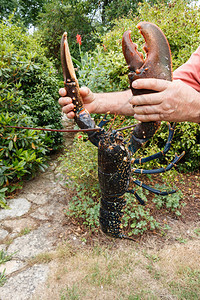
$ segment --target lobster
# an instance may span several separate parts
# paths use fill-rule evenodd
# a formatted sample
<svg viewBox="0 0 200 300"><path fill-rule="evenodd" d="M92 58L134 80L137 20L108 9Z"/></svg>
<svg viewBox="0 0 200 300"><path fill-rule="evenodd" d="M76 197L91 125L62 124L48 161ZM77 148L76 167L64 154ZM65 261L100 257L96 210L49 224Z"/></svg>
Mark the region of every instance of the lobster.
<svg viewBox="0 0 200 300"><path fill-rule="evenodd" d="M84 107L79 90L79 86L72 63L67 40L67 33L64 33L61 40L61 60L63 72L65 88L68 96L72 98L72 103L74 104L75 122L82 130L87 129L88 138L91 143L98 148L98 175L101 192L99 219L100 227L103 232L108 235L117 238L132 239L123 233L121 223L123 215L123 210L126 204L125 193L132 193L142 206L144 202L134 189L129 188L131 179L133 183L146 189L153 193L163 196L177 192L176 190L162 191L153 188L131 177L132 173L154 174L168 171L175 165L184 154L176 155L173 161L165 168L146 170L133 168L132 164L144 163L163 156L169 151L176 124L177 123L169 124L169 133L167 142L163 150L150 156L142 158L132 158L133 154L156 133L160 125L158 121L154 122L140 123L136 124L132 131L130 140L126 142L120 129L116 130L105 131L103 127L108 121L105 116L101 122L96 126L88 111ZM150 90L136 90L132 88L132 83L135 79L142 78L158 78L172 81L172 69L170 48L166 38L162 31L154 24L147 22L141 22L137 26L145 40L144 50L146 53L146 59L144 59L142 54L137 51L137 45L132 42L129 29L123 34L122 43L123 54L130 70L129 76L130 85L133 95L148 93L153 92Z"/></svg>

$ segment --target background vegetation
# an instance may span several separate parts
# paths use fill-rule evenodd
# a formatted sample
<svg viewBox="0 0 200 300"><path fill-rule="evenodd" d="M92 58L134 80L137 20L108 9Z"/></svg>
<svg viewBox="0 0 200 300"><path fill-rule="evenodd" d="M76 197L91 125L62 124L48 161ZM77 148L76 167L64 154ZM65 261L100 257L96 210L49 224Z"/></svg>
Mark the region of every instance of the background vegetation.
<svg viewBox="0 0 200 300"><path fill-rule="evenodd" d="M1 125L0 130L1 143L0 150L0 205L5 207L5 202L4 198L5 192L11 192L15 189L20 187L22 179L24 175L32 176L38 168L44 169L47 154L52 150L57 150L62 141L61 135L57 133L52 134L27 130L20 130L2 127L6 125L11 125L34 127L40 127L45 126L51 128L61 128L61 118L59 108L57 101L57 91L59 83L57 77L57 72L53 65L45 56L44 51L37 39L25 34L21 28L14 24L13 25L10 19L6 22L3 21L0 25L0 36L2 42L0 46L1 59L0 64L1 68L0 73L1 78L0 107L0 121Z"/></svg>
<svg viewBox="0 0 200 300"><path fill-rule="evenodd" d="M63 31L68 31L70 49L78 70L79 84L88 86L95 92L123 90L128 88L127 74L128 70L121 49L121 38L124 31L128 29L132 29L132 37L142 51L143 38L136 29L136 25L143 20L155 23L163 30L171 47L174 69L184 63L199 45L200 19L200 10L190 5L191 1L176 0L170 1L104 1L62 0L42 1L0 0L1 19L0 34L2 42L0 46L1 64L0 125L43 126L53 128L61 128L60 114L57 102L58 96L58 88L62 86L62 76L60 68L60 39ZM10 129L0 126L0 207L6 207L5 195L18 187L25 175L32 176L38 168L45 168L47 154L53 150L57 150L62 141L62 137L58 134L46 134L33 131ZM75 151L77 156L72 158L68 152L66 160L70 160L69 178L73 179L74 189L76 193L74 200L67 214L73 217L76 215L80 222L95 229L98 225L98 203L92 199L99 199L99 189L96 174L96 149L87 145L80 137ZM186 172L199 170L200 152L200 134L199 125L186 122L178 125L172 145L166 159L171 160L175 152L181 153L184 149L187 153L177 169ZM132 216L125 220L125 227L135 224L132 228L132 234L141 233L145 228L154 230L157 226L156 221L151 218L148 210L143 210L135 203L132 210ZM137 156L149 155L158 151L164 147L168 133L167 125L164 121L159 131L145 149L139 152ZM168 205L168 209L179 212L181 193L177 197L171 198L165 203L158 199L153 200L161 206ZM77 33L82 36L82 46L78 47L76 40ZM87 151L92 163L91 167L85 159ZM157 166L168 161L157 161ZM153 164L147 163L146 168L151 168ZM84 174L80 176L80 164ZM30 27L35 32L30 36ZM145 200L147 195L140 191ZM173 182L174 173L169 176ZM128 117L126 122L133 122ZM82 160L81 153L86 154ZM168 176L163 175L165 182Z"/></svg>

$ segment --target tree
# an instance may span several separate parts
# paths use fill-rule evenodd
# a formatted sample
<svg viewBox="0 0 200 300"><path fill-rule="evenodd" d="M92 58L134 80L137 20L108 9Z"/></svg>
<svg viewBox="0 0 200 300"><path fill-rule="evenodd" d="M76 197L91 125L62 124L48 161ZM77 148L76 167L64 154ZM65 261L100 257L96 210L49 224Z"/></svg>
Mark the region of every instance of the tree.
<svg viewBox="0 0 200 300"><path fill-rule="evenodd" d="M104 0L106 1L101 1L100 5L101 7L101 12L102 24L110 26L110 21L111 23L114 19L118 19L120 17L126 16L131 13L134 14L137 12L137 7L139 2L143 2L143 0L118 0Z"/></svg>
<svg viewBox="0 0 200 300"><path fill-rule="evenodd" d="M0 17L1 19L5 18L9 18L7 17L14 12L13 22L14 21L19 21L25 25L26 27L30 27L30 25L36 26L36 22L39 12L43 11L43 8L44 4L48 2L48 0L24 0L26 1L18 0L0 0Z"/></svg>
<svg viewBox="0 0 200 300"><path fill-rule="evenodd" d="M82 50L87 51L90 49L94 49L95 43L98 39L95 34L96 30L94 24L92 14L93 8L88 6L89 1L61 1L55 0L45 5L44 9L45 11L39 15L38 24L38 34L40 35L42 44L46 47L46 53L47 57L53 57L55 61L58 69L60 66L60 43L61 37L64 32L68 32L68 39L69 41L71 54L77 58L79 57L79 48L76 41L76 36L77 34L81 35L83 43L82 44ZM91 12L91 15L88 13Z"/></svg>

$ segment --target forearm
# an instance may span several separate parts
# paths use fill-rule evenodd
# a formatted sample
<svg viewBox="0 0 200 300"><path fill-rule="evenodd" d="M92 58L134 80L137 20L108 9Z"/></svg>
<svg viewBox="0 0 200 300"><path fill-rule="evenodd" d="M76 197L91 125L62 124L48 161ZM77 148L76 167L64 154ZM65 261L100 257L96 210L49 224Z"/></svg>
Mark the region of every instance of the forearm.
<svg viewBox="0 0 200 300"><path fill-rule="evenodd" d="M115 114L122 115L126 115L130 116L134 114L133 108L129 101L132 95L131 90L128 90L120 92L102 93L94 94L96 102L96 106L95 113L102 114L109 112L112 114L117 113Z"/></svg>

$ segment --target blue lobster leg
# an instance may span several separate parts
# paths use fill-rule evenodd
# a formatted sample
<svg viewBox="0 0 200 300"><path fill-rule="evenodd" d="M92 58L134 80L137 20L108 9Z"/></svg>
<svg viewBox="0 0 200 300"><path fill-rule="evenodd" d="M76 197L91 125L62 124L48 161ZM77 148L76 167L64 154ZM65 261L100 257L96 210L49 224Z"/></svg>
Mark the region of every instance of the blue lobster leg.
<svg viewBox="0 0 200 300"><path fill-rule="evenodd" d="M137 185L155 194L164 196L175 193L176 191L177 190L165 191L161 191L148 186L149 185L144 184L140 181L138 180L134 180L133 178L133 182Z"/></svg>
<svg viewBox="0 0 200 300"><path fill-rule="evenodd" d="M171 146L171 142L173 138L176 125L175 121L172 125L170 123L168 124L169 128L169 133L168 137L164 150L147 157L143 158L140 158L134 159L134 157L131 161L131 163L139 164L154 160L155 159L159 158L165 155L169 150Z"/></svg>
<svg viewBox="0 0 200 300"><path fill-rule="evenodd" d="M103 118L98 125L98 127L102 128L103 126L107 124L110 120L107 120L106 118L108 114L109 113L106 113Z"/></svg>
<svg viewBox="0 0 200 300"><path fill-rule="evenodd" d="M186 153L184 152L179 156L176 155L173 161L166 167L161 167L163 168L149 170L139 169L132 168L133 173L142 174L152 174L163 173L170 170L184 155Z"/></svg>
<svg viewBox="0 0 200 300"><path fill-rule="evenodd" d="M145 205L144 199L143 201L142 198L138 195L134 189L130 189L132 190L127 190L127 193L135 194L134 195L141 205Z"/></svg>

